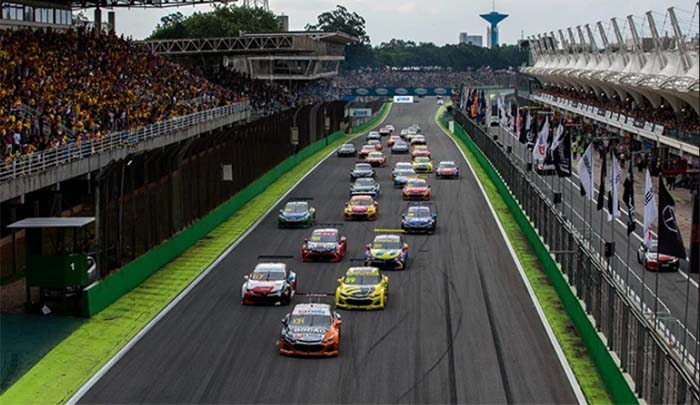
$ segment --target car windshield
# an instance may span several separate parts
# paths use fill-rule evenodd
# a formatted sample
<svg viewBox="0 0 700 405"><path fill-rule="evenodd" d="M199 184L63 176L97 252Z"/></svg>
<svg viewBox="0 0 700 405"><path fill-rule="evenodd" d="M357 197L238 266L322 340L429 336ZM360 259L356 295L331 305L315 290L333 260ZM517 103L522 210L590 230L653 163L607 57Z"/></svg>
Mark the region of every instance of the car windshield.
<svg viewBox="0 0 700 405"><path fill-rule="evenodd" d="M426 182L425 180L419 179L411 179L413 180L409 180L407 184L408 187L425 187L427 183Z"/></svg>
<svg viewBox="0 0 700 405"><path fill-rule="evenodd" d="M367 156L370 158L381 158L382 156L382 154L378 152L374 152L376 153L371 153Z"/></svg>
<svg viewBox="0 0 700 405"><path fill-rule="evenodd" d="M363 145L362 149L365 150L373 150L376 148L372 145L366 144L367 145Z"/></svg>
<svg viewBox="0 0 700 405"><path fill-rule="evenodd" d="M280 281L286 279L286 273L282 270L269 270L263 269L261 270L257 270L253 272L250 276L250 280L261 281Z"/></svg>
<svg viewBox="0 0 700 405"><path fill-rule="evenodd" d="M301 314L297 315L292 315L289 322L290 326L303 327L326 327L330 325L330 318L328 315L312 314Z"/></svg>
<svg viewBox="0 0 700 405"><path fill-rule="evenodd" d="M343 144L342 146L341 144L341 149L346 149L346 150L350 149L354 149L354 145L352 144Z"/></svg>
<svg viewBox="0 0 700 405"><path fill-rule="evenodd" d="M375 285L380 283L381 279L378 274L364 273L359 274L354 274L346 275L344 279L344 283L350 285Z"/></svg>
<svg viewBox="0 0 700 405"><path fill-rule="evenodd" d="M431 160L427 157L421 156L420 157L416 157L415 160L416 163L427 163Z"/></svg>
<svg viewBox="0 0 700 405"><path fill-rule="evenodd" d="M395 147L407 147L407 143L403 141L399 142L397 142L395 143Z"/></svg>
<svg viewBox="0 0 700 405"><path fill-rule="evenodd" d="M417 151L428 151L427 146L418 145L420 146L416 146L414 150Z"/></svg>
<svg viewBox="0 0 700 405"><path fill-rule="evenodd" d="M308 208L308 204L305 202L291 202L286 204L284 211L286 213L303 213L307 212Z"/></svg>
<svg viewBox="0 0 700 405"><path fill-rule="evenodd" d="M443 162L441 164L440 162L440 167L443 168L455 168L455 164L450 162L449 163Z"/></svg>
<svg viewBox="0 0 700 405"><path fill-rule="evenodd" d="M371 165L367 164L356 164L355 166L355 170L360 171L367 171L371 170Z"/></svg>
<svg viewBox="0 0 700 405"><path fill-rule="evenodd" d="M650 241L648 244L648 252L651 253L656 253L658 249L658 245L657 241Z"/></svg>
<svg viewBox="0 0 700 405"><path fill-rule="evenodd" d="M375 139L373 139L368 141L368 145L373 145L380 144L380 141Z"/></svg>
<svg viewBox="0 0 700 405"><path fill-rule="evenodd" d="M367 206L371 205L371 200L367 199L354 199L350 201L350 205L355 206Z"/></svg>
<svg viewBox="0 0 700 405"><path fill-rule="evenodd" d="M320 242L324 243L337 242L337 232L333 231L313 231L310 241L315 242Z"/></svg>
<svg viewBox="0 0 700 405"><path fill-rule="evenodd" d="M418 208L411 208L408 213L408 217L415 218L426 218L431 216L430 211L430 209L426 207L422 207Z"/></svg>
<svg viewBox="0 0 700 405"><path fill-rule="evenodd" d="M404 168L402 169L407 169L411 168L411 163L405 162L397 162L394 168L398 170Z"/></svg>
<svg viewBox="0 0 700 405"><path fill-rule="evenodd" d="M356 186L374 186L375 184L375 180L371 178L362 178L356 180L355 183Z"/></svg>
<svg viewBox="0 0 700 405"><path fill-rule="evenodd" d="M396 175L401 176L409 176L414 175L416 174L414 170L410 169L401 169L396 171Z"/></svg>
<svg viewBox="0 0 700 405"><path fill-rule="evenodd" d="M371 248L374 249L388 249L390 250L401 249L401 242L398 240L379 240L373 242Z"/></svg>

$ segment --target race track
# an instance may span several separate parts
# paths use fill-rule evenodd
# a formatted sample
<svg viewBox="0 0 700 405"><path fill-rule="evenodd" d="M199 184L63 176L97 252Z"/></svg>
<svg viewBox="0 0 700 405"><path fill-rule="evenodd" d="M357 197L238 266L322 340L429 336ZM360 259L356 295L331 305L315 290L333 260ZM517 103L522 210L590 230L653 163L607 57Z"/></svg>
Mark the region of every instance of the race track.
<svg viewBox="0 0 700 405"><path fill-rule="evenodd" d="M351 264L349 259L362 257L365 243L371 241L374 227L398 228L404 203L391 184L390 170L395 161L408 160L408 156L390 156L388 167L377 169L382 188L378 221L345 223L338 228L348 239L349 252L344 261L336 264L300 262L300 245L311 230L277 230L275 210L198 285L83 396L83 403L575 403L576 397L478 185L453 142L439 130L433 119L436 101L427 98L416 104L395 104L387 121L400 129L417 122L425 133L435 160L455 160L462 169L460 181L430 179L439 214L437 234L429 236L407 236L411 256L407 272L389 272L391 296L385 311L365 312L341 311L343 321L340 357L328 359L300 359L279 356L276 345L286 307L244 307L239 303L241 282L262 255L294 255L290 262L298 276L298 293L333 293L339 278ZM312 197L319 222L342 223L342 209L349 192L349 171L355 160L332 157L325 161L292 192L289 197ZM293 302L304 302L310 299L299 296Z"/></svg>

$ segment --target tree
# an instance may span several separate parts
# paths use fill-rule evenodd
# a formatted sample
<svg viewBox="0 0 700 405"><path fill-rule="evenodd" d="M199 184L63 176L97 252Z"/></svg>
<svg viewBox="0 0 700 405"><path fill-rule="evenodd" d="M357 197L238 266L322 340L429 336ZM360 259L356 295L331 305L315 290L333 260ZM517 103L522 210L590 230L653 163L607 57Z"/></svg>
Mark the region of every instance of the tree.
<svg viewBox="0 0 700 405"><path fill-rule="evenodd" d="M234 5L229 6L215 5L213 11L207 12L196 12L187 18L178 12L161 18L161 24L158 24L148 39L206 38L239 36L241 32L277 32L279 28L276 16L272 13L261 8L238 7Z"/></svg>
<svg viewBox="0 0 700 405"><path fill-rule="evenodd" d="M370 39L365 29L365 19L355 12L349 12L345 6L337 5L335 10L323 13L318 16L318 23L314 25L308 24L304 27L308 31L342 32L359 38L359 44L370 45Z"/></svg>

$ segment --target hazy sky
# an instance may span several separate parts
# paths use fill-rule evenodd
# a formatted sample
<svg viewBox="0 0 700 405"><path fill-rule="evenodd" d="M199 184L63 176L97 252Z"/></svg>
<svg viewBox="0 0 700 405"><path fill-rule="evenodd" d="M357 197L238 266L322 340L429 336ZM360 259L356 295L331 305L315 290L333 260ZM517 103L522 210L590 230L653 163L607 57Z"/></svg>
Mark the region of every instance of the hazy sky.
<svg viewBox="0 0 700 405"><path fill-rule="evenodd" d="M368 32L374 45L396 38L409 39L418 42L433 42L439 45L457 42L459 32L486 36L486 23L478 15L492 10L492 0L269 0L271 10L277 14L287 14L290 19L290 30L302 30L307 23L316 22L316 16L321 12L335 8L336 4L342 4L366 18ZM690 23L697 0L571 0L498 0L495 7L499 11L510 16L500 24L501 42L513 43L520 38L522 31L525 36L602 20L607 23L611 17L623 18L630 14L642 17L645 10L657 11L656 22L660 27L664 25L664 15L667 8L673 6L685 11L679 12L679 18ZM187 15L197 11L208 10L207 6L189 7L175 9L146 10L138 9L117 11L117 31L141 39L149 34L164 15L177 11ZM694 16L694 26L698 25L698 17ZM666 30L671 30L666 22ZM91 9L88 14L92 20Z"/></svg>

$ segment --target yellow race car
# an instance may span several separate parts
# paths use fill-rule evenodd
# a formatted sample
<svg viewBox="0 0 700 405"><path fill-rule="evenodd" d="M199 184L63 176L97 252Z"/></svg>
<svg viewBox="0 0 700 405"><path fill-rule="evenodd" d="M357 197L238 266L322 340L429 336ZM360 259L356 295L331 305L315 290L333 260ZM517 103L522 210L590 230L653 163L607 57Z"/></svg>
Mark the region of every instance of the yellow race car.
<svg viewBox="0 0 700 405"><path fill-rule="evenodd" d="M384 309L388 296L388 277L381 274L378 268L374 267L351 267L347 271L345 276L338 279L339 285L336 290L335 295L335 304L336 308L349 309L364 309L369 310L380 309Z"/></svg>
<svg viewBox="0 0 700 405"><path fill-rule="evenodd" d="M379 205L377 201L375 201L373 197L369 195L354 195L346 204L344 210L344 220L370 220L372 221L377 219L378 209Z"/></svg>
<svg viewBox="0 0 700 405"><path fill-rule="evenodd" d="M416 156L412 163L412 167L416 173L433 173L433 164L430 157L424 156Z"/></svg>

